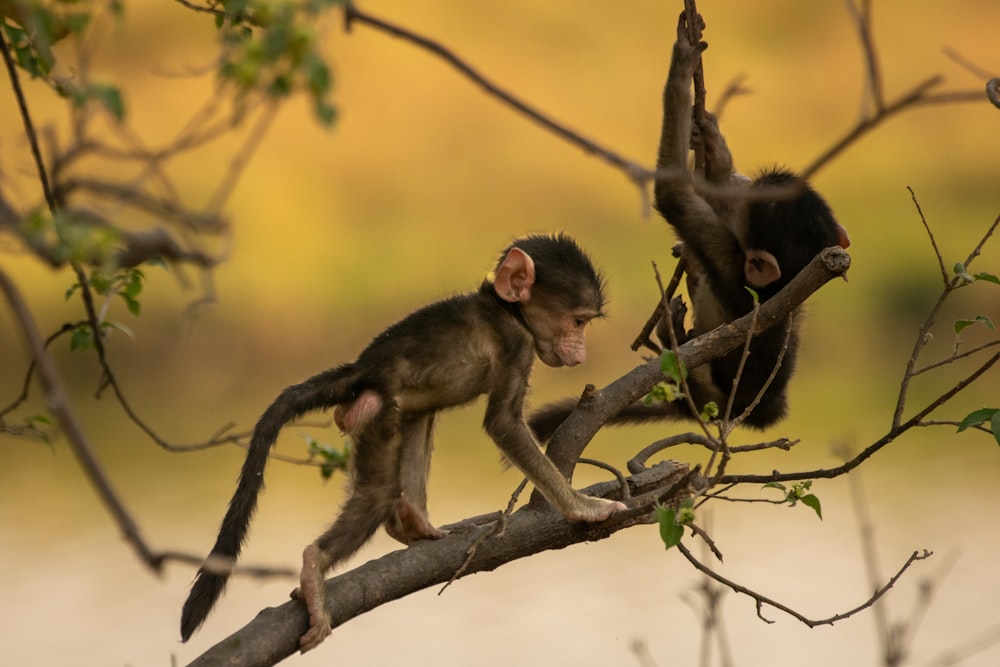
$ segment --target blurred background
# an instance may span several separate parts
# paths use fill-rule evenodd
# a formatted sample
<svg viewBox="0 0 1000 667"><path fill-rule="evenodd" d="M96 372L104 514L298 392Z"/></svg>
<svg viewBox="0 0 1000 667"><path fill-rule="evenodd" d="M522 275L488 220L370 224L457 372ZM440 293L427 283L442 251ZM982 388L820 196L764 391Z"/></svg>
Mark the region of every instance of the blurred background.
<svg viewBox="0 0 1000 667"><path fill-rule="evenodd" d="M189 313L200 292L199 277L149 268L141 318L113 310L137 337L115 336L109 357L134 406L164 438L180 443L204 440L228 421L245 431L283 387L352 357L381 329L421 304L477 286L504 244L524 233L566 230L587 247L609 276L611 317L589 331L590 360L581 368L535 370L535 405L611 381L643 361L628 346L657 301L651 261L670 273L673 235L661 218L644 214L640 193L621 173L547 133L486 95L433 56L360 25L346 35L336 14L322 28L333 67L338 120L329 132L316 125L306 102L290 103L264 140L225 210L235 226L230 259L213 273L218 304ZM789 419L765 434L739 433L740 444L786 435L803 441L793 452L737 458L732 469L765 473L836 465L836 448L861 449L885 434L916 331L940 292L940 270L907 188L914 190L948 267L967 256L1000 211L1000 110L980 103L917 108L892 119L854 145L813 179L853 238L850 282L833 282L811 298ZM656 664L694 664L700 654L699 577L676 551L664 552L654 526L629 530L603 542L546 553L384 606L336 630L324 646L294 664L453 665L639 664L638 643ZM236 579L204 627L187 645L179 644L179 612L195 571L173 563L155 577L133 556L60 437L51 445L0 435L0 660L5 664L164 665L186 663L269 606L282 603L295 582ZM659 135L661 93L681 2L440 2L384 0L363 7L443 43L494 80L576 130L650 167ZM892 621L907 621L927 579L938 584L907 664L932 664L977 641L998 640L1000 451L991 436L940 427L907 433L853 474L873 518L877 565L887 578L915 549L931 549L936 556L914 567L885 600ZM742 172L777 163L803 168L855 124L862 108L863 58L849 13L842 2L705 2L708 105L739 74L753 92L730 103L721 124ZM871 593L848 479L815 483L824 521L807 508L715 503L702 516L727 560L720 572L815 619L851 609ZM234 445L186 455L163 452L127 420L110 395L94 399L100 373L90 354L70 354L64 341L53 348L99 456L154 548L208 553L244 453ZM130 3L93 54L95 72L123 86L131 124L150 144L170 140L213 89L214 26L177 3ZM947 45L997 76L1000 5L992 0L875 3L875 37L889 101L936 73L946 77L942 90L982 90L983 83L942 54ZM873 613L812 630L770 608L759 621L751 600L728 593L722 607L734 665L761 665L795 656L814 665L881 664ZM481 431L482 403L441 418L431 488L431 516L438 525L503 507L520 478L499 468L495 448ZM324 484L315 468L273 462L244 562L297 568L301 549L333 519L341 498L341 478ZM52 272L0 237L0 262L26 292L44 334L82 316L80 305L62 296L74 279L69 271ZM0 105L4 195L24 208L40 200L32 164L11 94ZM977 284L956 294L940 317L925 363L947 356L954 343L951 321L981 314L1000 322L1000 287ZM223 141L173 166L185 204L206 200L238 144ZM663 426L602 431L587 454L619 466L648 442L686 427ZM24 349L7 308L0 314L0 405L18 396L26 368ZM1000 401L995 370L933 416L953 420ZM974 366L923 375L910 392L909 416ZM65 138L65 110L38 84L26 84L37 121ZM335 428L288 429L278 450L303 457L303 433L339 444ZM993 240L973 268L1000 275L1000 250ZM360 563L396 547L381 535L356 557ZM959 664L998 665L999 644ZM962 334L966 348L995 334L982 327ZM703 463L700 451L677 450L669 456ZM26 413L43 409L36 387ZM602 477L581 469L579 486Z"/></svg>

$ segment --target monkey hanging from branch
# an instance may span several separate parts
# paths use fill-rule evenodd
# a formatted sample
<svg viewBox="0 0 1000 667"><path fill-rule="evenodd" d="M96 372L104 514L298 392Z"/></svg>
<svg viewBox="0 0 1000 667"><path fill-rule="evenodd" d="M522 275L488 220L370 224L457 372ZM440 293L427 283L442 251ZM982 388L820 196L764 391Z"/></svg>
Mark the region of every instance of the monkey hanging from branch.
<svg viewBox="0 0 1000 667"><path fill-rule="evenodd" d="M404 543L444 536L429 520L425 501L435 413L487 395L484 427L509 462L518 467L554 507L572 521L599 522L625 507L622 502L586 496L575 490L543 453L521 415L534 356L549 366L573 366L586 361L585 327L604 314L604 281L582 249L567 235L525 237L514 242L502 253L491 280L485 280L478 290L422 307L376 337L354 362L334 368L284 390L264 412L256 425L236 489L222 523L216 543L197 576L182 612L181 633L185 642L202 623L221 594L245 540L261 487L269 452L283 426L310 411L333 407L336 424L353 438L352 483L349 496L332 526L305 549L298 596L307 606L311 625L299 642L301 652L314 648L332 631L322 586L326 571L354 554L383 525L391 536Z"/></svg>
<svg viewBox="0 0 1000 667"><path fill-rule="evenodd" d="M668 313L660 317L657 330L660 340L669 346L670 328L680 344L751 312L756 297L762 302L774 296L824 248L832 246L848 247L851 241L823 198L804 181L786 169L770 168L752 180L735 172L732 155L712 113L692 111L691 83L707 45L697 37L705 25L699 15L692 27L686 13L680 14L669 72L663 95L663 119L656 167L676 175L687 169L689 148L700 144L704 147L706 192L731 192L731 196L701 195L697 179L657 179L654 189L655 206L681 239L680 254L688 275L687 281L694 327L687 332L682 324L686 309L680 297L673 298ZM690 406L700 408L711 401L724 406L732 395L733 414L740 415L753 406L743 423L754 428L766 428L786 416L788 386L795 368L799 337L794 311L788 318L752 339L746 359L741 348L690 371L687 381L692 400L631 405L609 421L612 425L668 419L699 418ZM547 441L578 404L577 399L568 399L544 406L530 417L529 424L540 441ZM692 142L692 115L700 115L699 131Z"/></svg>

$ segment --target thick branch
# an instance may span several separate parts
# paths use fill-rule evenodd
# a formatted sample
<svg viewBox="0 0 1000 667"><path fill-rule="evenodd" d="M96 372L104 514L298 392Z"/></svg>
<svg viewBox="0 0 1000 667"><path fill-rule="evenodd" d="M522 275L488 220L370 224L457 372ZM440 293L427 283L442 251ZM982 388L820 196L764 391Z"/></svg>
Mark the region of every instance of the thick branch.
<svg viewBox="0 0 1000 667"><path fill-rule="evenodd" d="M670 499L658 494L644 506L619 513L601 524L569 523L556 512L537 512L525 507L510 516L502 537L491 536L482 539L483 533L494 530L492 525L470 520L451 528L449 536L437 541L421 541L372 561L326 582L326 599L334 628L367 611L425 588L450 581L458 571L461 577L478 572L491 571L509 562L547 550L561 549L573 544L604 539L620 530L652 521L653 499L672 504ZM296 652L299 638L310 625L304 605L294 600L261 612L247 625L209 649L191 663L191 667L202 667L238 664L244 667L272 665ZM659 489L674 490L671 494L678 502L690 493L682 482L690 475L687 465L669 461L627 479L632 495L636 496ZM605 496L621 493L618 482L603 482L584 489L588 495Z"/></svg>

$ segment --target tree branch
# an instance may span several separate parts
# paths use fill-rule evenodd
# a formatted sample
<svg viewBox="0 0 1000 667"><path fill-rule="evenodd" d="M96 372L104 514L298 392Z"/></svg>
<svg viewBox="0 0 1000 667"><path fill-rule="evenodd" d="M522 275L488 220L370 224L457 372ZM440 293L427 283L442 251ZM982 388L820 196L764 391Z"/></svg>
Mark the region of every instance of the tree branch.
<svg viewBox="0 0 1000 667"><path fill-rule="evenodd" d="M492 571L509 562L548 550L562 549L573 544L604 539L623 529L652 522L654 500L676 505L691 493L689 485L683 482L692 475L686 464L670 461L626 479L634 496L647 495L647 504L614 514L608 521L598 524L570 523L555 511L540 512L524 507L509 517L501 540L495 533L482 540L482 534L493 530L493 521L484 525L475 518L450 527L449 535L439 540L420 541L407 548L395 551L326 581L326 604L331 613L331 623L334 628L367 611L420 590L450 581L460 571L460 578L477 572ZM277 607L264 609L244 627L221 641L190 663L190 667L238 664L244 667L262 667L274 664L298 651L298 641L309 625L307 610L301 602L292 599ZM620 490L618 481L608 481L586 488L582 492L595 496L615 496ZM671 492L672 498L664 499L657 489Z"/></svg>
<svg viewBox="0 0 1000 667"><path fill-rule="evenodd" d="M737 593L746 595L754 599L757 604L757 613L759 618L769 624L775 621L763 617L762 610L764 604L784 612L811 628L821 625L831 625L836 622L850 617L870 607L889 591L912 564L917 561L929 558L933 553L926 550L922 552L913 552L892 578L883 586L877 589L868 600L852 609L823 619L811 619L789 607L737 583L719 574L696 559L683 544L679 543L677 547L688 561L698 570L712 579L728 587Z"/></svg>

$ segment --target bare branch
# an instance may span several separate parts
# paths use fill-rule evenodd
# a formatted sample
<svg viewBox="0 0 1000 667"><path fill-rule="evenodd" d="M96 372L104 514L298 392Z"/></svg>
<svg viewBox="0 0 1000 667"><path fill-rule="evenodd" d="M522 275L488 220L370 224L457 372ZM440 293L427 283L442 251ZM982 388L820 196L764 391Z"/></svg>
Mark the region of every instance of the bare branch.
<svg viewBox="0 0 1000 667"><path fill-rule="evenodd" d="M51 210L56 209L56 202L41 152L37 134L29 111L24 93L20 83L20 77L15 63L4 35L0 31L0 51L7 69L9 78L32 154L36 169L46 202Z"/></svg>
<svg viewBox="0 0 1000 667"><path fill-rule="evenodd" d="M863 450L849 461L838 467L790 473L774 473L767 475L728 475L719 480L722 483L761 483L805 480L823 478L829 479L848 473L905 432L910 429L921 424L926 416L948 401L977 380L1000 360L999 352L950 389L931 402L910 419L896 427Z"/></svg>
<svg viewBox="0 0 1000 667"><path fill-rule="evenodd" d="M168 554L153 552L141 534L140 528L124 505L93 450L73 407L58 370L48 353L31 312L13 281L0 268L0 290L4 293L31 354L35 360L38 375L49 409L65 434L73 451L91 484L119 527L126 540L146 566L158 573Z"/></svg>
<svg viewBox="0 0 1000 667"><path fill-rule="evenodd" d="M609 164L621 170L632 180L648 180L648 170L572 130L521 100L481 74L457 55L439 43L409 30L373 16L359 9L352 2L345 5L345 21L348 32L355 22L364 24L411 43L441 58L482 89L555 135L578 147L587 153L595 155Z"/></svg>
<svg viewBox="0 0 1000 667"><path fill-rule="evenodd" d="M888 582L876 591L868 600L852 609L823 619L811 619L787 606L724 577L702 563L680 542L677 547L688 561L698 570L712 579L728 587L737 593L749 596L757 602L758 617L769 624L775 622L766 618L762 615L762 607L766 605L777 609L798 620L810 628L822 625L830 625L850 617L870 607L889 591L914 562L927 559L933 554L925 549L922 553L915 551Z"/></svg>
<svg viewBox="0 0 1000 667"><path fill-rule="evenodd" d="M907 189L910 193L913 202L923 226L928 236L938 262L943 284L947 287L949 280L949 275L944 263L944 259L937 244L936 240L913 189L908 186Z"/></svg>
<svg viewBox="0 0 1000 667"><path fill-rule="evenodd" d="M802 170L801 177L807 180L851 145L862 137L893 116L925 99L929 90L943 83L943 78L939 76L934 76L919 84L892 103L887 105L883 105L875 115L861 119L854 128L850 130L840 139Z"/></svg>
<svg viewBox="0 0 1000 667"><path fill-rule="evenodd" d="M855 22L863 52L866 66L866 87L870 95L877 114L883 110L884 104L881 74L872 33L871 5L867 2L863 2L861 9L855 6L854 0L845 0L845 3Z"/></svg>

